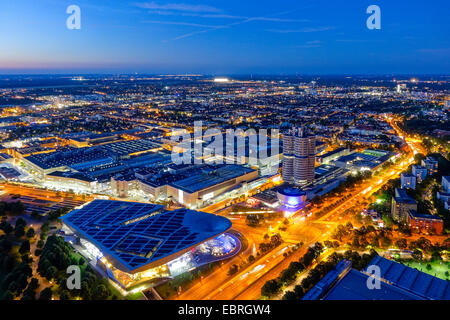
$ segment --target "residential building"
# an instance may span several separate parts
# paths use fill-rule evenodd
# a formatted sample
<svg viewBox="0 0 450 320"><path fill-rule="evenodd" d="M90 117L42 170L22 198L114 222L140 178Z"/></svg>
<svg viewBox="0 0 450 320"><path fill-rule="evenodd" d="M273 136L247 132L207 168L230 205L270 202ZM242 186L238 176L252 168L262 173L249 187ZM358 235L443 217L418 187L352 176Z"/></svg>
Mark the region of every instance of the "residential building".
<svg viewBox="0 0 450 320"><path fill-rule="evenodd" d="M411 174L402 173L401 176L401 188L404 189L411 189L415 190L416 186L416 176L415 176Z"/></svg>
<svg viewBox="0 0 450 320"><path fill-rule="evenodd" d="M415 200L408 195L405 189L396 188L394 197L392 198L391 211L391 216L394 221L404 224L407 223L407 215L409 210L417 210L417 204Z"/></svg>

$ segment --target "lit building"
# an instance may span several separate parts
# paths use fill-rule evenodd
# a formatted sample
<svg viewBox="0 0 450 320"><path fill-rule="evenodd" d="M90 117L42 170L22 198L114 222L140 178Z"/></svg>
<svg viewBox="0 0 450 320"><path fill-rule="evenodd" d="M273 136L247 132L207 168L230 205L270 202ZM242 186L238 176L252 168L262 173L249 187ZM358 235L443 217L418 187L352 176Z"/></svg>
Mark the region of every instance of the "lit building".
<svg viewBox="0 0 450 320"><path fill-rule="evenodd" d="M209 165L203 167L200 171L192 172L188 177L171 182L167 186L167 197L174 199L177 202L189 208L200 208L218 196L251 182L258 178L258 171L247 167L236 165L219 165L213 166Z"/></svg>
<svg viewBox="0 0 450 320"><path fill-rule="evenodd" d="M401 176L401 188L406 189L411 189L415 190L416 186L416 176L415 176L411 174L402 173Z"/></svg>
<svg viewBox="0 0 450 320"><path fill-rule="evenodd" d="M320 156L317 156L317 162L323 164L328 164L329 162L334 160L342 156L348 155L351 153L350 149L343 147L342 147L326 153Z"/></svg>
<svg viewBox="0 0 450 320"><path fill-rule="evenodd" d="M154 204L105 200L94 200L80 209L74 210L62 217L63 226L62 230L66 238L72 240L75 249L88 259L89 263L97 269L101 270L113 281L125 289L141 284L147 283L153 279L165 277L172 277L184 272L189 271L201 265L227 258L237 253L240 249L240 242L236 237L225 232L231 228L231 222L226 218L207 213L183 209L171 211L166 211L163 206Z"/></svg>
<svg viewBox="0 0 450 320"><path fill-rule="evenodd" d="M118 175L115 175L117 176L111 178L111 183L110 181L111 189L113 195L120 198L124 198L128 197L128 195L130 188L130 184L135 183L136 183L136 178L134 177L130 177Z"/></svg>
<svg viewBox="0 0 450 320"><path fill-rule="evenodd" d="M67 171L55 171L46 175L45 174L44 185L45 186L52 189L61 190L70 190L76 192L96 192L98 188L98 184L96 180L89 177L83 174L77 172Z"/></svg>
<svg viewBox="0 0 450 320"><path fill-rule="evenodd" d="M442 176L442 187L446 193L450 193L450 176Z"/></svg>
<svg viewBox="0 0 450 320"><path fill-rule="evenodd" d="M438 161L433 158L428 156L426 159L422 160L421 165L427 168L428 175L432 175L438 172Z"/></svg>
<svg viewBox="0 0 450 320"><path fill-rule="evenodd" d="M291 188L282 188L277 191L277 196L280 204L284 206L294 208L304 206L306 203L307 197L305 192L299 189Z"/></svg>
<svg viewBox="0 0 450 320"><path fill-rule="evenodd" d="M289 133L284 135L283 140L283 167L282 172L283 180L288 183L293 183L297 185L302 185L314 182L314 178L315 174L314 170L315 164L315 155L316 147L315 136L307 134L304 128L293 128Z"/></svg>
<svg viewBox="0 0 450 320"><path fill-rule="evenodd" d="M439 216L426 214L421 214L414 210L409 210L407 215L408 223L412 232L420 232L420 233L424 232L432 234L436 234L441 235L443 231L443 220Z"/></svg>
<svg viewBox="0 0 450 320"><path fill-rule="evenodd" d="M407 194L405 189L396 188L394 197L392 199L391 211L391 215L393 220L399 223L403 223L403 224L407 223L407 217L409 210L417 210L417 205L416 201Z"/></svg>
<svg viewBox="0 0 450 320"><path fill-rule="evenodd" d="M421 182L426 179L427 173L427 168L423 166L415 165L413 165L412 168L412 174L417 178L417 182Z"/></svg>

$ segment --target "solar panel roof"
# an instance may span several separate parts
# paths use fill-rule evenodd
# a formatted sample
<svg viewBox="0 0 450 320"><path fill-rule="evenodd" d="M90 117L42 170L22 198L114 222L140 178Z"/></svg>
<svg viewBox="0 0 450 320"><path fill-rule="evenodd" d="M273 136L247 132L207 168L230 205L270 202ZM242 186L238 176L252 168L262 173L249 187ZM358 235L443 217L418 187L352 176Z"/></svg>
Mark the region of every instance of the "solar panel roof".
<svg viewBox="0 0 450 320"><path fill-rule="evenodd" d="M72 211L61 218L63 222L84 238L98 247L104 255L118 262L117 268L129 273L133 273L141 270L148 265L154 265L156 261L186 250L226 231L231 227L231 222L226 218L207 213L184 209L180 209L172 211L167 211L160 205L122 201L102 200L97 199L80 209Z"/></svg>

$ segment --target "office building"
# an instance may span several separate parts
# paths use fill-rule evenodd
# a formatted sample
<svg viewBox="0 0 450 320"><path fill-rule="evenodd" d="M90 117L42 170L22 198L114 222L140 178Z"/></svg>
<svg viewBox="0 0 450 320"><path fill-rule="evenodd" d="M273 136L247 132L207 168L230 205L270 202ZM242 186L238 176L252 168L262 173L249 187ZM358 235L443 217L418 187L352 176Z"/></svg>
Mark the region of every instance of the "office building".
<svg viewBox="0 0 450 320"><path fill-rule="evenodd" d="M304 128L293 128L290 132L283 137L283 167L282 172L283 180L288 183L292 183L298 185L303 185L314 182L314 177L315 173L314 169L315 165L315 136L307 134Z"/></svg>

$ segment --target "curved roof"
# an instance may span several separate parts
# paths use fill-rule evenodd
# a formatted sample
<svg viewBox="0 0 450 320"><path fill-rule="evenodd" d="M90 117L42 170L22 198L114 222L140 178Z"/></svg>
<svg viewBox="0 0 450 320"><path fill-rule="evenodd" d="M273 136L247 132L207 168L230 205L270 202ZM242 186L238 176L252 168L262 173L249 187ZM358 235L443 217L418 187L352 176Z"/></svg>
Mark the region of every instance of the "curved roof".
<svg viewBox="0 0 450 320"><path fill-rule="evenodd" d="M117 268L129 273L134 273L166 262L166 260L187 251L191 248L228 230L232 226L231 221L221 216L185 209L180 209L172 211L165 211L163 206L152 204L122 201L102 200L95 200L82 208L71 212L62 217L63 222L84 238L98 247L107 258L111 259Z"/></svg>

